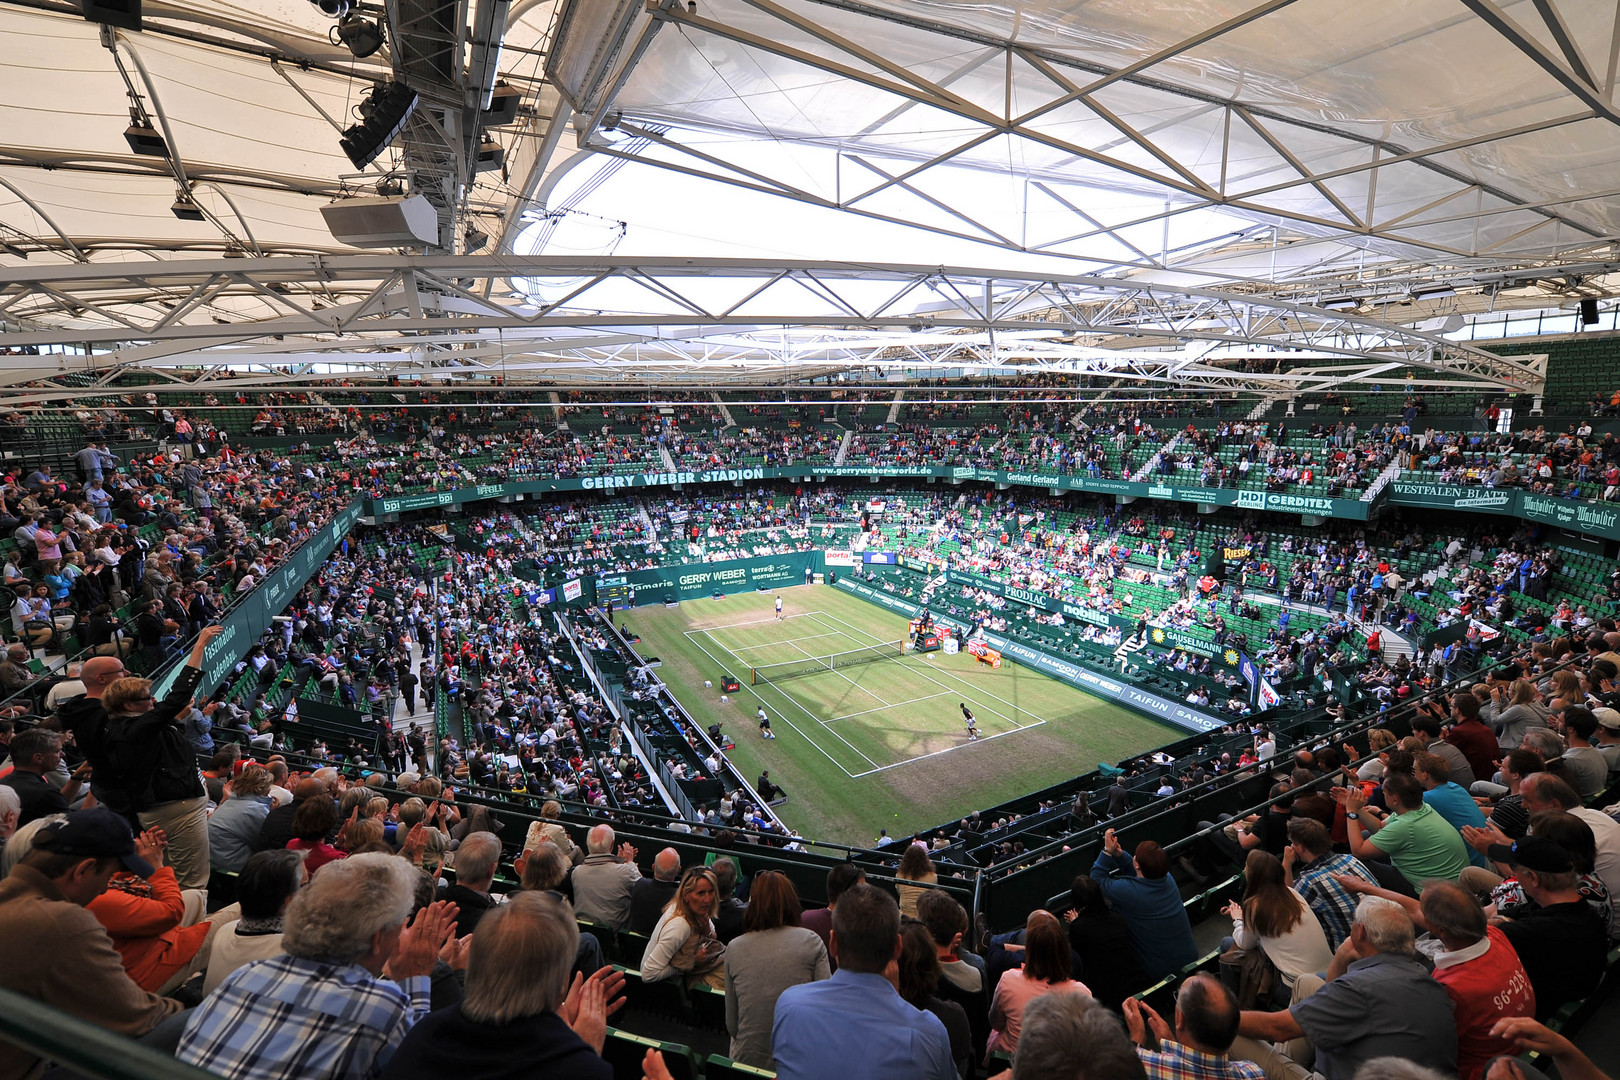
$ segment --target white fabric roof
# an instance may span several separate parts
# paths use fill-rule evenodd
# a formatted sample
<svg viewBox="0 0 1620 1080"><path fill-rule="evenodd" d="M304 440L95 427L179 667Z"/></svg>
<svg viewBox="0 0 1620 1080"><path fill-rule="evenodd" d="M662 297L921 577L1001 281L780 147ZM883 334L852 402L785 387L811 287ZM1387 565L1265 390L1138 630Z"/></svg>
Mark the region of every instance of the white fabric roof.
<svg viewBox="0 0 1620 1080"><path fill-rule="evenodd" d="M506 169L477 174L459 202L460 228L489 234L486 255L855 260L1117 279L1153 289L1151 305L1127 290L1098 289L1073 301L1122 320L1156 321L1159 334L1217 301L1189 294L1170 316L1173 290L1223 289L1305 306L1327 302L1394 326L1507 306L1549 306L1612 293L1620 222L1620 110L1613 97L1620 18L1599 0L1424 0L1355 6L1336 0L710 0L647 7L639 0L517 0L509 9L499 73L525 96L520 123L493 133L508 151ZM147 2L143 32L118 31L117 56L155 121L160 107L203 222L179 220L169 211L180 181L170 160L133 155L123 137L130 100L113 51L71 0L1 2L0 128L0 342L60 342L63 330L131 349L178 328L277 320L277 328L319 326L323 308L361 313L374 291L412 287L385 274L276 273L276 258L342 254L318 213L323 203L415 169L404 139L362 174L340 153L337 134L427 9L468 30L447 47L464 71L483 0L389 0L365 11L389 24L391 46L361 62L326 37L334 24L306 0ZM486 298L431 307L438 316L481 319L560 302L584 331L609 311L572 299L568 276L511 276L484 259L459 276L435 263L436 288ZM247 255L237 278L214 271L143 284L141 265ZM619 267L594 299L641 293L636 311L685 309ZM41 267L105 263L122 277L50 285ZM795 275L802 296L761 313L760 334L778 334L815 288ZM702 357L703 330L669 330L676 354ZM458 100L462 78L420 88L425 100ZM1439 283L1460 295L1413 302L1411 290ZM724 348L746 351L749 329L728 326ZM379 317L418 313L422 302L403 298ZM335 333L318 350L351 348ZM1287 342L1286 318L1266 330ZM851 310L851 331L872 329Z"/></svg>

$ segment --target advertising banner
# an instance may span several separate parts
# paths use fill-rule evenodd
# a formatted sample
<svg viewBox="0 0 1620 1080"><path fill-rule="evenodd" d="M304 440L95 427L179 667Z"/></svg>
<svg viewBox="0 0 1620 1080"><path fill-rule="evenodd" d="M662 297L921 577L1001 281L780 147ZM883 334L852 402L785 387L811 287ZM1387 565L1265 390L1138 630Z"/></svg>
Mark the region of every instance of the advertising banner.
<svg viewBox="0 0 1620 1080"><path fill-rule="evenodd" d="M1215 656L1217 652L1212 636L1208 637L1202 636L1193 631L1173 626L1152 626L1149 631L1149 637L1154 644L1169 649L1179 648L1201 656Z"/></svg>
<svg viewBox="0 0 1620 1080"><path fill-rule="evenodd" d="M536 478L443 491L391 496L368 501L368 514L391 514L521 494L585 490L610 490L796 478L841 478L971 480L1000 484L1167 500L1217 506L1233 506L1366 520L1372 505L1353 499L1334 499L1232 489L1188 488L1049 471L995 470L945 466L826 465L805 463L791 466L627 473L604 476Z"/></svg>
<svg viewBox="0 0 1620 1080"><path fill-rule="evenodd" d="M853 553L848 550L829 550L824 551L823 556L824 566L853 567L855 563Z"/></svg>
<svg viewBox="0 0 1620 1080"><path fill-rule="evenodd" d="M679 600L804 584L807 568L812 568L818 552L801 552L787 554L708 563L697 563L647 569L597 578L598 590L609 578L614 585L636 590L645 602L656 602L672 595Z"/></svg>
<svg viewBox="0 0 1620 1080"><path fill-rule="evenodd" d="M1493 489L1475 485L1459 485L1397 479L1388 486L1388 499L1392 504L1495 513L1510 513L1514 507L1516 492L1509 489Z"/></svg>
<svg viewBox="0 0 1620 1080"><path fill-rule="evenodd" d="M1554 497L1532 495L1526 492L1519 492L1517 512L1519 517L1610 539L1620 539L1620 504L1575 502Z"/></svg>

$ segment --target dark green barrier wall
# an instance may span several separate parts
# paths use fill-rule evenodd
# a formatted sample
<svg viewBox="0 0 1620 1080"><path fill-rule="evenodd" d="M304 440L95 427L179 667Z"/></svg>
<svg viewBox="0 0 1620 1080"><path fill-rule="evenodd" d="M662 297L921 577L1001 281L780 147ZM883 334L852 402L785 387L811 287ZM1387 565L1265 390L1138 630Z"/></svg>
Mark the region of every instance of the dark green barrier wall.
<svg viewBox="0 0 1620 1080"><path fill-rule="evenodd" d="M197 694L199 698L211 693L225 681L234 666L247 652L348 533L362 514L359 500L346 508L302 545L279 567L235 605L222 621L223 631L204 652L202 681ZM162 698L178 677L181 665L177 663L157 681L156 697Z"/></svg>
<svg viewBox="0 0 1620 1080"><path fill-rule="evenodd" d="M1537 495L1516 489L1488 488L1478 485L1458 485L1403 479L1391 482L1386 492L1389 504L1512 516L1607 539L1620 539L1620 504L1578 502L1555 497Z"/></svg>

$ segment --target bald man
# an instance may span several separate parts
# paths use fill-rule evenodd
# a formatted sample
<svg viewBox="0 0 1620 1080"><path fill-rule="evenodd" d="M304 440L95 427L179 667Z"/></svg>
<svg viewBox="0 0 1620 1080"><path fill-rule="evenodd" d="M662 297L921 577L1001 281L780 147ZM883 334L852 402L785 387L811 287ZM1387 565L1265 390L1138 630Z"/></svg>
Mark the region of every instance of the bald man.
<svg viewBox="0 0 1620 1080"><path fill-rule="evenodd" d="M92 767L91 789L100 803L120 812L128 811L127 800L119 793L120 779L109 757L106 735L107 717L99 699L112 682L129 675L121 658L114 656L100 656L84 660L78 677L85 687L83 695L63 701L59 707L58 714L66 730L73 732L75 744Z"/></svg>
<svg viewBox="0 0 1620 1080"><path fill-rule="evenodd" d="M633 933L650 935L664 909L677 890L681 871L680 854L674 848L665 848L655 856L653 877L639 879L632 888L629 928Z"/></svg>

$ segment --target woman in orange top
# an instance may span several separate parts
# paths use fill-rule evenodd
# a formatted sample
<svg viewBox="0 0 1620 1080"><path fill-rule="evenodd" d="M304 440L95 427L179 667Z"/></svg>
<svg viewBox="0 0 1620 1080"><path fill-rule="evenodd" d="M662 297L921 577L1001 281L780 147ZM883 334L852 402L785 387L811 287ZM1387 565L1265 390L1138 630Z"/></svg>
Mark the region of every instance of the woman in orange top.
<svg viewBox="0 0 1620 1080"><path fill-rule="evenodd" d="M160 994L170 993L195 972L204 969L207 957L202 948L214 924L196 921L203 916L202 894L192 891L189 901L178 885L173 867L161 865L168 840L162 829L142 831L136 842L136 854L158 868L146 879L123 871L112 877L107 890L86 907L102 923L122 957L127 974L141 989Z"/></svg>

